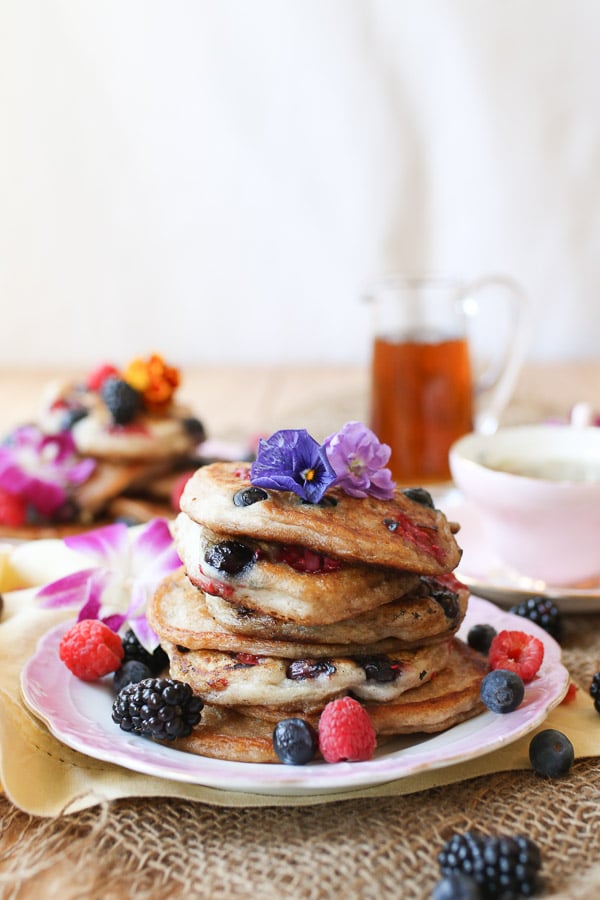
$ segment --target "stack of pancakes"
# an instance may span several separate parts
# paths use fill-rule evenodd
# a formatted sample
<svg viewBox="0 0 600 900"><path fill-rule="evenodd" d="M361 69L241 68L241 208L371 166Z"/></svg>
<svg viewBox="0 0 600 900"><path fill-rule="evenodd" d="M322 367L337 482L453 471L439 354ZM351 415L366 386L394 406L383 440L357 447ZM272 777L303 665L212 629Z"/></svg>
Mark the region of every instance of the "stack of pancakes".
<svg viewBox="0 0 600 900"><path fill-rule="evenodd" d="M204 755L247 761L276 761L271 738L274 724L283 718L302 717L317 727L320 712L330 700L349 693L365 705L378 735L441 731L480 712L479 686L486 669L483 660L455 636L467 610L468 590L451 574L461 558L452 527L424 491L396 490L393 500L356 499L334 486L318 504L307 503L288 491L267 491L251 485L249 467L241 463L215 463L199 469L186 485L175 527L175 543L184 567L162 583L149 605L148 618L169 657L171 677L187 682L206 703L201 724L178 746Z"/></svg>

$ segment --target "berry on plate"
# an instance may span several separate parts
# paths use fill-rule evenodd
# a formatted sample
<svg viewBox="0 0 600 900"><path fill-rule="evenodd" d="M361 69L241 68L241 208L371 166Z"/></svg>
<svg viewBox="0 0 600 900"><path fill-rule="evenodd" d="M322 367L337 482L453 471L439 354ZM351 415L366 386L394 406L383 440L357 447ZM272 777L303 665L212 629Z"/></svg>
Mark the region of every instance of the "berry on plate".
<svg viewBox="0 0 600 900"><path fill-rule="evenodd" d="M546 729L537 733L531 741L529 747L529 759L534 770L539 774L548 778L555 778L565 775L571 767L574 761L574 748L569 738L563 733L556 729Z"/></svg>
<svg viewBox="0 0 600 900"><path fill-rule="evenodd" d="M300 718L289 718L278 721L273 732L273 745L276 753L282 763L294 765L302 765L313 759L318 749L318 737L313 727L307 722Z"/></svg>
<svg viewBox="0 0 600 900"><path fill-rule="evenodd" d="M477 624L471 627L467 635L467 642L470 647L480 653L487 654L489 651L491 643L497 632L495 628L488 624Z"/></svg>
<svg viewBox="0 0 600 900"><path fill-rule="evenodd" d="M125 686L117 695L112 708L112 719L122 730L161 740L172 740L189 735L200 720L204 704L200 697L194 694L189 684L169 678L151 678Z"/></svg>
<svg viewBox="0 0 600 900"><path fill-rule="evenodd" d="M372 758L376 745L376 734L368 714L363 706L353 698L347 696L329 702L321 714L318 727L319 749L326 762L333 763L343 761L364 761Z"/></svg>
<svg viewBox="0 0 600 900"><path fill-rule="evenodd" d="M512 670L496 669L488 673L484 678L481 685L480 694L482 702L493 712L502 714L514 711L522 702L524 695L524 684L522 678Z"/></svg>
<svg viewBox="0 0 600 900"><path fill-rule="evenodd" d="M84 681L93 681L118 669L124 656L123 645L120 637L99 619L83 619L71 627L62 637L59 647L59 657L74 675Z"/></svg>
<svg viewBox="0 0 600 900"><path fill-rule="evenodd" d="M549 598L541 596L534 596L510 608L509 612L516 615L523 617L537 624L553 637L556 641L560 642L562 635L562 621L560 613L553 601Z"/></svg>
<svg viewBox="0 0 600 900"><path fill-rule="evenodd" d="M542 663L544 655L544 644L534 636L521 631L505 630L497 634L492 641L489 652L489 662L491 669L506 669L516 672L526 684L535 677Z"/></svg>
<svg viewBox="0 0 600 900"><path fill-rule="evenodd" d="M0 524L16 527L23 525L26 521L27 509L26 501L21 497L16 494L10 493L4 489L0 489Z"/></svg>

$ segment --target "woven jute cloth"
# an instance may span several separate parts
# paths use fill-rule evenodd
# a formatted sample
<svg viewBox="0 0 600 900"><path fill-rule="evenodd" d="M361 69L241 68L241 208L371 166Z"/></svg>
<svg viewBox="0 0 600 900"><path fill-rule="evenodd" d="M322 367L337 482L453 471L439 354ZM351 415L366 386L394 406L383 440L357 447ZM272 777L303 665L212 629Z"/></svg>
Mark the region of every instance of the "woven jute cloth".
<svg viewBox="0 0 600 900"><path fill-rule="evenodd" d="M428 898L439 876L437 853L451 833L471 829L486 834L527 834L538 843L543 856L544 897L588 898L600 895L600 760L579 759L565 778L548 781L527 770L498 773L403 796L334 801L308 807L279 806L228 808L172 798L122 799L56 818L29 817L0 797L3 830L0 839L0 897L5 898L161 898L165 897L416 898ZM600 615L579 615L565 618L564 660L583 694L600 663Z"/></svg>

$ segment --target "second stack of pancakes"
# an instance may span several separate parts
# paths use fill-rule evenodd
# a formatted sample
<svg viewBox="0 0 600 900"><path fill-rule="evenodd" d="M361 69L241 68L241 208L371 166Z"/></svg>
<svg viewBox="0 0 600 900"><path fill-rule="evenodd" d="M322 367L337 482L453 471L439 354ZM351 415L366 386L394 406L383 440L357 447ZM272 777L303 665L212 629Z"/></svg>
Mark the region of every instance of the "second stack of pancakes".
<svg viewBox="0 0 600 900"><path fill-rule="evenodd" d="M268 734L278 720L298 715L316 725L321 711L330 700L349 693L365 705L378 735L440 731L479 712L479 685L485 666L455 634L467 613L468 591L452 574L461 557L451 526L424 491L396 490L393 500L356 499L333 487L318 504L306 504L292 492L263 490L250 484L250 467L241 463L216 463L199 469L186 485L175 527L175 542L184 567L164 582L150 603L148 617L169 657L171 677L188 682L210 709L235 715L240 736L247 722L249 733ZM214 752L232 758L246 758L243 740L238 747ZM211 753L200 743L199 752Z"/></svg>

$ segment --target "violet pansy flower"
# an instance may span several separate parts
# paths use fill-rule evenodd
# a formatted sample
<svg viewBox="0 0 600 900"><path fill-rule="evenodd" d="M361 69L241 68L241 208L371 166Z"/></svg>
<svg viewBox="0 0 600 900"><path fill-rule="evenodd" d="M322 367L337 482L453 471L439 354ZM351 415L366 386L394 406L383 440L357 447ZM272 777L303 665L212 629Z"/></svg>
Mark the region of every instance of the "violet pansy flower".
<svg viewBox="0 0 600 900"><path fill-rule="evenodd" d="M329 436L323 444L329 461L337 476L335 483L351 496L361 498L369 496L383 500L393 499L395 485L391 476L391 472L386 466L391 454L390 446L381 443L373 431L360 422L352 421L345 424L340 431Z"/></svg>
<svg viewBox="0 0 600 900"><path fill-rule="evenodd" d="M113 524L85 533L66 537L63 542L71 549L89 558L93 565L64 577L42 588L37 594L45 608L79 606L78 620L93 618L100 619L116 632L127 623L143 646L151 653L159 644L158 638L147 622L145 612L147 603L158 584L164 577L181 565L166 520L155 519L133 533L122 523Z"/></svg>
<svg viewBox="0 0 600 900"><path fill-rule="evenodd" d="M11 494L21 497L24 502L44 518L51 518L68 499L69 489L82 483L88 479L96 465L94 459L78 457L71 434L67 432L45 436L36 426L28 425L15 429L0 447L0 488Z"/></svg>
<svg viewBox="0 0 600 900"><path fill-rule="evenodd" d="M328 460L324 450L308 433L305 429L276 431L269 439L260 439L256 459L252 464L250 478L252 484L267 489L291 491L310 503L318 503L329 486L335 480L336 474Z"/></svg>

